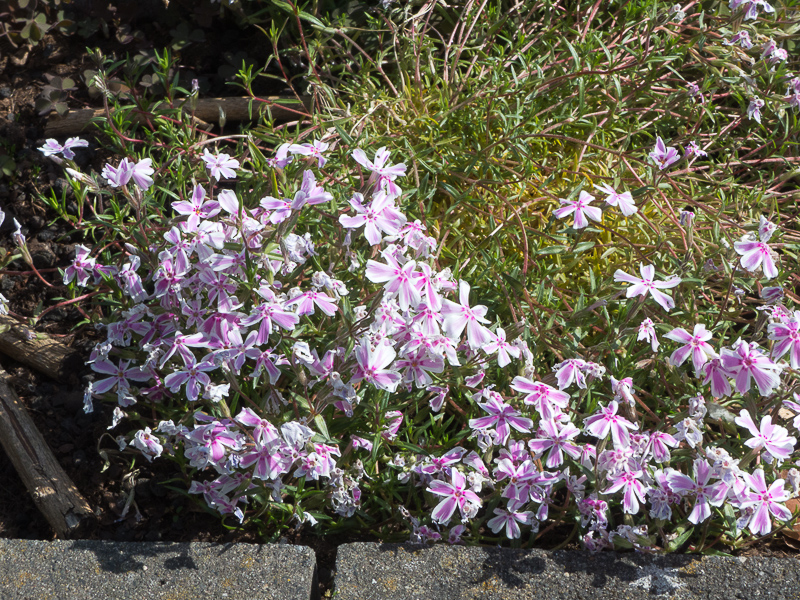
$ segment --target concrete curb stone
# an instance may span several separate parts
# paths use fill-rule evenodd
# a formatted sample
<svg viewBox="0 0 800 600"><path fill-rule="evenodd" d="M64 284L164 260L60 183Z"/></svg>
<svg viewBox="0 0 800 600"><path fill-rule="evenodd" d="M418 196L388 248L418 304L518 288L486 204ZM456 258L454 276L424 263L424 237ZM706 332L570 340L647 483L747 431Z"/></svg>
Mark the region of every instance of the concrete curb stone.
<svg viewBox="0 0 800 600"><path fill-rule="evenodd" d="M427 548L413 545L359 543L340 546L337 555L334 599L339 600L497 600L577 599L606 600L667 598L682 599L698 598L720 600L765 598L780 600L800 597L800 560L763 557L736 558L683 555L653 556L641 554L604 552L595 555L572 551L514 550L510 549L437 545Z"/></svg>
<svg viewBox="0 0 800 600"><path fill-rule="evenodd" d="M190 600L308 600L317 594L315 553L310 548L285 544L270 545L191 543L124 543L97 541L45 541L0 539L0 599L5 600L171 600L185 599Z"/></svg>

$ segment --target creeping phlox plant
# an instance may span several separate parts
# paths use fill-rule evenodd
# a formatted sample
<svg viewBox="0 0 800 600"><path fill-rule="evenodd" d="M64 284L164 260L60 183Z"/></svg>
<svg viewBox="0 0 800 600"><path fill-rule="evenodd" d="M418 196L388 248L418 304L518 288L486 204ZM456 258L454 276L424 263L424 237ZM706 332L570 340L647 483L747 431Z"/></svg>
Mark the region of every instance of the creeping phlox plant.
<svg viewBox="0 0 800 600"><path fill-rule="evenodd" d="M679 276L658 276L655 265L640 263L638 276L620 269L612 275L629 322L640 311L650 315L620 330L625 344L649 346L654 359L683 370L685 379L704 391L685 400L688 411L654 413L633 385L634 372L609 372L605 366L574 355L552 365L552 375L536 369L523 324L498 324L468 282L437 266L437 242L419 221L409 222L400 207L405 164L392 164L384 147L372 159L360 148L350 154L370 175L340 214L319 213L339 226L340 238L313 239L302 216L336 202L311 169L323 166L327 144L283 144L271 161L275 195L258 198L217 184L236 179L240 162L226 154L203 153L209 184L196 183L171 205L174 216L148 244L126 245L127 257L119 266L102 265L81 245L63 280L83 286L104 282L117 288L126 308L107 324L107 340L95 347L90 360L97 377L86 392L86 411L96 398L116 400L114 427L124 416L151 424L118 439L121 450L129 444L148 460L169 456L192 478L189 490L219 514L283 525L292 517L304 522L356 519L367 524L382 519L406 521L413 540L484 541L535 535L546 523L571 522L592 551L616 545L646 550L679 548L697 526L730 544L766 534L793 518L785 504L800 488L795 438L781 422L800 427L796 374L800 364L800 313L784 306L781 287L762 288L767 348L700 317L661 336L673 343L671 353L655 330L675 307L675 294L692 295ZM756 231L735 244L729 255L739 269L771 279L781 275L769 244L777 228L763 216ZM105 179L133 200L154 186L152 162L123 160L119 167L106 166ZM584 193L555 212L556 218L574 217L576 229L602 217L591 195ZM628 194L604 185L608 207L633 218L638 209ZM650 156L659 170L670 167L674 151L660 140ZM414 431L427 429L431 443Z"/></svg>

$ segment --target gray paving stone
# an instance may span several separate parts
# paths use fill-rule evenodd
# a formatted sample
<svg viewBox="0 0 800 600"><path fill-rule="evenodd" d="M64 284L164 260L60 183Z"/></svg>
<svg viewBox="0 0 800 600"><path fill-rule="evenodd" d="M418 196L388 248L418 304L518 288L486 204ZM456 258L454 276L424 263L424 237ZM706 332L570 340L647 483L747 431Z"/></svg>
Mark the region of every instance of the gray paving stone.
<svg viewBox="0 0 800 600"><path fill-rule="evenodd" d="M338 550L335 580L335 600L495 600L580 599L609 600L657 598L730 600L735 598L781 600L800 597L800 561L792 558L784 559L763 557L741 558L681 556L647 556L642 554L605 552L594 555L579 552L438 546L427 548L410 545L360 543L341 546Z"/></svg>
<svg viewBox="0 0 800 600"><path fill-rule="evenodd" d="M41 541L0 539L0 600L177 600L181 599L248 600L308 600L316 594L315 553L310 548L290 545L254 545L246 544L224 545L205 543L123 543L92 541Z"/></svg>

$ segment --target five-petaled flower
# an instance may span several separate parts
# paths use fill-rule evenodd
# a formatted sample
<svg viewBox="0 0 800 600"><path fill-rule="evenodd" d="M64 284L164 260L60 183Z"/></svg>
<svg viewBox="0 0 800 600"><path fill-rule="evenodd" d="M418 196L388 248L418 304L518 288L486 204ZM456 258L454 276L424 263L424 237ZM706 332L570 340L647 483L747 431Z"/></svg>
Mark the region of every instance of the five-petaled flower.
<svg viewBox="0 0 800 600"><path fill-rule="evenodd" d="M675 328L664 336L667 338L684 345L677 349L671 354L670 363L675 366L681 365L691 355L695 373L699 375L701 368L709 359L718 357L718 355L711 345L706 342L712 338L712 334L706 330L705 325L699 324L695 324L693 334L689 334L684 328Z"/></svg>
<svg viewBox="0 0 800 600"><path fill-rule="evenodd" d="M619 206L620 209L624 216L629 217L636 213L638 209L633 201L632 195L629 191L619 193L606 183L595 185L595 188L607 194L605 201L609 206Z"/></svg>
<svg viewBox="0 0 800 600"><path fill-rule="evenodd" d="M640 272L642 277L638 278L618 269L614 274L614 281L619 282L625 282L633 284L626 290L626 297L631 298L637 296L645 296L649 293L653 296L654 300L667 311L675 307L674 299L660 291L662 289L669 289L675 287L681 283L681 279L675 276L665 281L654 281L655 270L653 265L648 265L640 264Z"/></svg>
<svg viewBox="0 0 800 600"><path fill-rule="evenodd" d="M471 504L475 507L481 506L481 498L470 489L463 473L456 469L451 469L451 483L438 480L431 481L427 491L445 498L432 510L432 519L443 526L449 522L457 507L463 519L467 517L467 505Z"/></svg>
<svg viewBox="0 0 800 600"><path fill-rule="evenodd" d="M664 170L679 160L680 158L677 151L674 147L667 147L660 136L656 139L656 146L649 156L656 164L660 170Z"/></svg>
<svg viewBox="0 0 800 600"><path fill-rule="evenodd" d="M720 357L722 364L735 378L736 389L743 394L749 391L751 384L751 378L755 381L761 396L768 396L780 383L780 377L781 365L774 363L759 350L755 342L749 343L739 339L734 345L734 349L722 348Z"/></svg>
<svg viewBox="0 0 800 600"><path fill-rule="evenodd" d="M238 169L240 164L238 160L231 158L231 156L225 153L214 155L209 152L207 148L204 148L204 152L202 158L211 176L218 181L224 178L232 179L236 178L236 174L235 169Z"/></svg>
<svg viewBox="0 0 800 600"><path fill-rule="evenodd" d="M554 211L554 217L561 219L573 213L575 213L573 227L577 229L585 228L589 223L588 218L599 222L602 217L602 209L588 205L596 199L587 192L582 190L579 195L578 200L559 199L559 202L564 206Z"/></svg>
<svg viewBox="0 0 800 600"><path fill-rule="evenodd" d="M781 503L790 499L790 495L784 488L784 479L777 479L768 488L765 479L764 469L759 468L752 474L744 473L744 478L752 492L748 494L747 500L742 504L742 509L753 508L753 513L747 526L753 534L760 536L768 534L771 530L771 524L770 513L777 518L786 521L790 519L792 515L791 511Z"/></svg>

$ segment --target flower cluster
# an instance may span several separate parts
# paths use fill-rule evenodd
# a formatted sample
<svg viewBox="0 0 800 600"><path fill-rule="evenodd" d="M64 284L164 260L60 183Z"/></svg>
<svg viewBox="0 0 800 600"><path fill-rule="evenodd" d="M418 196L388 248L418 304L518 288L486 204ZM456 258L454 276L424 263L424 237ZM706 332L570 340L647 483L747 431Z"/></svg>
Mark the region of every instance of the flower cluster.
<svg viewBox="0 0 800 600"><path fill-rule="evenodd" d="M120 266L102 265L81 245L63 280L83 287L113 281L126 297L127 309L107 326L107 340L97 346L90 359L97 378L87 391L87 411L95 398L115 399L115 426L144 404L165 417L176 404L186 408L118 439L151 460L169 455L187 466L193 479L190 489L214 510L242 521L265 506L292 506L293 517L312 522L327 513L350 518L373 500L364 490L387 484L424 493L425 514L399 510L419 542L446 538L456 544L480 521L494 534L513 539L538 530L554 511L575 510L585 545L593 551L618 544L654 549L664 522L706 523L724 504L733 509L737 531L763 535L772 529L772 520L792 517L783 503L795 494L800 472L789 469L790 490L775 469L795 456L796 438L768 415L758 425L746 408L730 420L740 428L745 454L708 435L708 406L702 394L691 397L687 413L654 420L644 412L631 373L575 355L552 365L552 373L537 373L534 354L519 326L503 327L475 297L471 284L436 265L437 242L420 221L411 222L401 209L403 164L391 164L385 147L372 160L358 148L350 156L370 174L360 193L352 193L337 220L343 237L319 242L301 230L304 215L334 200L307 163L325 164L326 143L282 145L269 164L287 176L290 163L300 170L300 184L259 198L215 184L222 178L235 180L241 163L225 154L202 156L212 183L195 183L170 205L174 215L154 244L133 248ZM630 285L618 291L650 314L633 333L676 372L691 358L695 386L716 398L758 398L772 403L776 391L795 382L781 375L800 366L800 315L774 301L768 313L769 350L740 338L726 346L712 343L716 332L697 322L692 331L674 326L662 336L677 346L663 352L655 329L664 327L644 300L650 295L665 312L675 308L675 298L661 290L680 289L681 276L658 281L654 264L639 264L640 278L618 268L612 281ZM436 422L446 412L461 419L466 432L454 446L436 451L407 445L403 440L420 422ZM743 269L774 279L779 271L767 245L777 227L762 218L756 238L735 243ZM152 162L124 160L117 169L107 164L104 174L113 188L134 184L144 193L152 186ZM589 193L581 192L577 201L563 201L555 216L574 215L576 230L599 218ZM630 194L602 185L607 204L632 217L637 211ZM663 169L678 158L659 138L654 160ZM325 506L308 507L300 490L310 487L325 496ZM638 526L616 525L615 511L637 518ZM369 251L365 261L352 249L360 245ZM800 405L787 400L787 407L800 413ZM514 378L491 375L511 371Z"/></svg>

